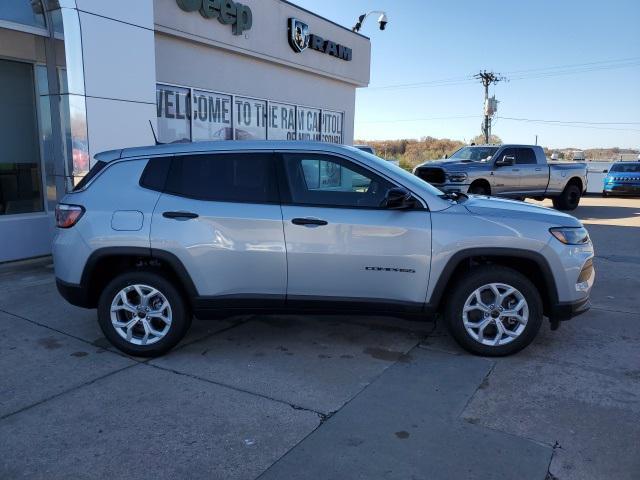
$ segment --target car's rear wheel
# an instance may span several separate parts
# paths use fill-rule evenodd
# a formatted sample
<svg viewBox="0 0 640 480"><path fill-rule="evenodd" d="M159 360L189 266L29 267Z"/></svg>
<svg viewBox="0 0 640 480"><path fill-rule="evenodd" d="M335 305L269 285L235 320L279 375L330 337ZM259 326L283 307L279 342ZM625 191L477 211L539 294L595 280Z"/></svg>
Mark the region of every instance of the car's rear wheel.
<svg viewBox="0 0 640 480"><path fill-rule="evenodd" d="M445 319L452 335L464 349L476 354L488 356L502 356L514 353L529 345L536 335L542 323L543 309L541 297L535 286L522 274L509 268L497 266L478 267L467 274L454 284L454 289L445 309Z"/></svg>
<svg viewBox="0 0 640 480"><path fill-rule="evenodd" d="M159 274L148 271L136 271L119 275L110 282L100 296L98 308L98 318L101 329L107 338L116 348L130 355L148 357L162 355L175 346L185 335L191 323L191 318L182 295L166 278Z"/></svg>
<svg viewBox="0 0 640 480"><path fill-rule="evenodd" d="M578 207L581 197L581 191L577 184L572 183L572 184L567 185L563 191L559 196L552 199L554 208L561 210L570 211L574 210Z"/></svg>

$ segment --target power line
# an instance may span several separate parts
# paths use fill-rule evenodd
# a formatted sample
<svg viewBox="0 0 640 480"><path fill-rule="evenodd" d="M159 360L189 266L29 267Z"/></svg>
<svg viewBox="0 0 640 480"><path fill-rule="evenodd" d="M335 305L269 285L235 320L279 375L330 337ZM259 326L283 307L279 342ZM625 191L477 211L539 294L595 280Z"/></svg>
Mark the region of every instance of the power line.
<svg viewBox="0 0 640 480"><path fill-rule="evenodd" d="M597 61L577 64L570 64L510 71L506 73L511 81L559 76L607 70L640 66L640 57L630 57L616 60ZM473 76L462 76L458 77L452 77L427 81L410 83L373 86L363 91L427 88L462 85L475 83Z"/></svg>
<svg viewBox="0 0 640 480"><path fill-rule="evenodd" d="M579 124L594 125L640 125L640 122L601 122L579 121L550 120L540 119L531 119L525 118L507 117L501 116L499 117L507 120L526 121L530 122L553 123Z"/></svg>
<svg viewBox="0 0 640 480"><path fill-rule="evenodd" d="M379 120L370 120L358 122L359 123L366 123L370 124L375 123L395 123L406 122L425 121L436 120L455 119L459 119L478 118L482 116L478 115L454 115L452 116L430 117L403 119Z"/></svg>
<svg viewBox="0 0 640 480"><path fill-rule="evenodd" d="M578 128L587 129L602 130L623 131L640 132L640 129L610 127L596 126L592 124L584 124L564 123L560 121L556 121L515 118L509 117L502 117L501 115L500 119L511 121L519 121L531 123L542 123L555 126L563 127Z"/></svg>

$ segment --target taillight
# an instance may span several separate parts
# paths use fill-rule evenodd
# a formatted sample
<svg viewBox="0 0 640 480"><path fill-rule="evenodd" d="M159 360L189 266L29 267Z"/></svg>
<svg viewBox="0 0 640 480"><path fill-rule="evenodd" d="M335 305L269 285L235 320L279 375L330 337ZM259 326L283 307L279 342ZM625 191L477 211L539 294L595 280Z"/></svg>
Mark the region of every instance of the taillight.
<svg viewBox="0 0 640 480"><path fill-rule="evenodd" d="M76 205L58 204L56 207L56 224L58 228L70 228L74 226L81 218L85 211L84 207Z"/></svg>

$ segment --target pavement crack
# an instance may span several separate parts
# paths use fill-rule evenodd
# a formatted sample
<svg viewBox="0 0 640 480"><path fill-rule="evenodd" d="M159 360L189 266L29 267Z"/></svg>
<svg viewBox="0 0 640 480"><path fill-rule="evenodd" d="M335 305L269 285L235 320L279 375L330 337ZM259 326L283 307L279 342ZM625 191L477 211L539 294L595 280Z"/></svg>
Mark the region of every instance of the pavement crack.
<svg viewBox="0 0 640 480"><path fill-rule="evenodd" d="M140 365L140 363L135 363L110 372L104 375L99 376L81 384L72 387L34 403L21 408L17 410L4 415L0 416L0 421L21 413L62 396L82 388L93 384L99 381L136 366Z"/></svg>
<svg viewBox="0 0 640 480"><path fill-rule="evenodd" d="M157 369L193 379L225 388L238 392L248 394L288 406L292 409L306 411L314 414L321 418L332 415L315 410L311 408L291 403L284 400L249 390L241 388L228 384L187 373L167 367L151 363L148 363L154 360L150 359L145 365Z"/></svg>

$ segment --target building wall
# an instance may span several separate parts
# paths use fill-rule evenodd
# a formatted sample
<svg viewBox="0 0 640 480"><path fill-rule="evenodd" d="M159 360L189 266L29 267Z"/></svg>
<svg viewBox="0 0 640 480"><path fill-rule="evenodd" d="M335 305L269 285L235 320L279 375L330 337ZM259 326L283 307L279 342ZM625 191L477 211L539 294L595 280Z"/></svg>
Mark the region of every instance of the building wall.
<svg viewBox="0 0 640 480"><path fill-rule="evenodd" d="M343 143L353 143L353 131L356 87L368 85L370 72L370 41L364 37L281 0L242 0L253 12L253 27L242 35L234 35L230 25L223 25L215 19L208 19L196 12L185 12L178 7L176 0L154 0L156 77L158 82L184 86L281 102L344 112ZM290 46L288 40L288 20L291 16L308 24L310 32L351 48L354 53L350 62L309 49L297 54Z"/></svg>

